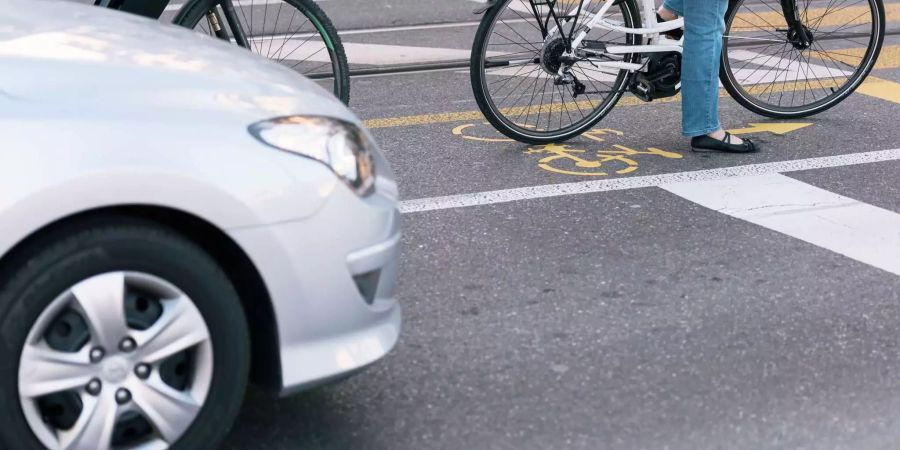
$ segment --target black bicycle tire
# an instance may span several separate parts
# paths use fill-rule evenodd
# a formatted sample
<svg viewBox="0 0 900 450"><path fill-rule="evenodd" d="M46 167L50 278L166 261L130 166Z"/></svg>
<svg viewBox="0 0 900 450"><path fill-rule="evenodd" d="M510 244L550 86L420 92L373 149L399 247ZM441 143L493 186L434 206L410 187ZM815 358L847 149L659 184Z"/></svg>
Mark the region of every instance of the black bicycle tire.
<svg viewBox="0 0 900 450"><path fill-rule="evenodd" d="M614 107L624 93L624 88L631 78L627 72L619 75L623 77L616 82L616 93L606 102L592 112L591 116L568 127L561 132L550 135L542 135L520 131L521 127L517 127L495 110L486 90L486 79L483 74L485 69L484 64L484 58L490 33L497 16L511 0L500 0L486 11L477 30L470 59L470 81L473 89L473 93L479 108L490 124L504 135L514 140L525 143L537 145L563 141L571 139L590 129L605 117ZM631 22L630 28L641 28L641 16L634 0L623 0L624 7L628 12ZM642 38L638 35L628 35L635 39L632 45L640 45Z"/></svg>
<svg viewBox="0 0 900 450"><path fill-rule="evenodd" d="M345 104L349 104L350 84L350 76L349 65L343 45L339 35L331 20L319 6L311 0L280 0L295 8L307 17L321 25L321 29L316 27L320 35L324 32L326 36L322 36L331 41L333 48L328 48L331 58L335 82L333 93ZM219 0L189 0L179 11L173 20L173 24L193 29L210 9L217 4Z"/></svg>
<svg viewBox="0 0 900 450"><path fill-rule="evenodd" d="M882 48L885 35L886 18L883 0L866 0L878 9L876 20L872 24L878 28L875 34L875 45L869 48L863 59L864 63L854 74L851 82L847 83L836 93L810 105L805 105L795 108L767 108L748 98L752 96L735 81L730 75L727 50L728 38L724 38L719 78L728 94L738 103L745 108L759 115L776 119L793 119L806 117L821 113L839 104L853 93L866 79L874 67ZM731 0L725 17L726 23L726 36L739 7L743 4L744 0Z"/></svg>

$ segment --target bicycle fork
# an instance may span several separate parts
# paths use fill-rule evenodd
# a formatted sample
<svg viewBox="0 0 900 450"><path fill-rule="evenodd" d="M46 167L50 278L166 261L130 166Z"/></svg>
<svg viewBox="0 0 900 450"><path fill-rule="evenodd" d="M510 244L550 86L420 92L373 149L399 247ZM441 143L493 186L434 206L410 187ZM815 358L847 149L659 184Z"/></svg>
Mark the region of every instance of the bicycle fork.
<svg viewBox="0 0 900 450"><path fill-rule="evenodd" d="M247 37L240 24L233 5L232 0L221 0L217 3L222 7L222 11L225 19L228 23L231 30L231 34L239 46L250 49L250 44ZM231 37L222 25L222 18L214 5L207 13L206 18L208 22L210 29L215 33L216 37L223 40L230 41Z"/></svg>
<svg viewBox="0 0 900 450"><path fill-rule="evenodd" d="M814 40L812 32L802 23L796 0L780 0L781 6L788 28L782 31L788 32L788 39L797 49L805 49L810 47Z"/></svg>

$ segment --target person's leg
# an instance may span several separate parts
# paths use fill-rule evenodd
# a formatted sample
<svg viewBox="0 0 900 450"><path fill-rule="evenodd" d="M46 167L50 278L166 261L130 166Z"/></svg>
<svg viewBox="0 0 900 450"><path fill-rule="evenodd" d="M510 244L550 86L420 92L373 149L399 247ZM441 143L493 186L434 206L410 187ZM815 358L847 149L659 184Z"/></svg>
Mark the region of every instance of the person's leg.
<svg viewBox="0 0 900 450"><path fill-rule="evenodd" d="M721 130L718 115L719 92L718 77L723 34L725 29L724 15L728 0L684 0L685 34L682 70L682 104L683 134L689 138L713 133Z"/></svg>
<svg viewBox="0 0 900 450"><path fill-rule="evenodd" d="M684 4L684 0L665 0L663 4L657 12L663 20L668 21L677 19L679 17L683 17Z"/></svg>

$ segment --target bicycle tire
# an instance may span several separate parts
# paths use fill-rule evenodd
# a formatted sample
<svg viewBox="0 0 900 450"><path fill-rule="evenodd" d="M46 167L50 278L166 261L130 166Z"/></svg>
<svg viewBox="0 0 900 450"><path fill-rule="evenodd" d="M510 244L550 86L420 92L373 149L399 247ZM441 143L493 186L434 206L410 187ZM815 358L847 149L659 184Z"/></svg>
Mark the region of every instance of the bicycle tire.
<svg viewBox="0 0 900 450"><path fill-rule="evenodd" d="M836 88L821 83L821 78L814 78L825 92L832 92L811 103L796 105L792 104L796 94L792 95L790 106L774 105L754 96L750 84L746 87L735 78L729 56L729 45L732 39L736 39L731 30L745 0L732 0L726 13L726 35L724 39L721 59L720 80L728 93L737 103L756 114L777 119L789 119L806 117L823 112L839 104L854 92L863 82L872 70L880 53L885 35L885 12L883 0L865 0L873 15L871 40L856 69L846 82ZM812 88L813 86L809 79L799 79L800 70L797 70L798 75L791 86L787 84L787 78L781 83L786 86L796 88L798 82L802 81ZM765 86L761 92L759 88L755 89L760 95L766 93ZM813 57L807 56L808 66ZM775 81L769 85L777 85L780 81ZM815 73L808 68L806 73ZM806 101L806 90L802 99ZM802 55L797 61L803 62ZM826 59L825 66L830 65ZM818 22L824 22L821 17ZM814 52L823 53L814 49Z"/></svg>
<svg viewBox="0 0 900 450"><path fill-rule="evenodd" d="M549 132L533 131L523 126L519 126L503 114L491 98L488 88L486 69L486 57L492 30L498 17L512 0L504 0L496 3L486 11L477 31L470 59L470 79L477 104L488 122L504 135L519 142L538 145L569 140L592 128L609 113L622 96L631 77L626 70L620 71L610 96L583 119L565 128ZM615 4L621 6L626 26L638 29L641 25L641 17L634 0L623 0ZM626 34L627 43L639 45L641 41L641 35ZM629 61L638 56L635 54L626 56Z"/></svg>
<svg viewBox="0 0 900 450"><path fill-rule="evenodd" d="M349 104L350 84L350 75L349 66L344 48L338 32L329 18L319 6L311 0L282 0L279 7L285 4L291 6L307 18L321 38L328 52L331 65L331 75L334 80L332 90L335 96L345 104ZM205 16L207 12L219 4L218 0L191 0L180 9L173 20L174 24L194 30ZM325 78L312 73L311 78ZM295 36L301 29L297 29L294 33ZM293 24L293 15L290 22Z"/></svg>

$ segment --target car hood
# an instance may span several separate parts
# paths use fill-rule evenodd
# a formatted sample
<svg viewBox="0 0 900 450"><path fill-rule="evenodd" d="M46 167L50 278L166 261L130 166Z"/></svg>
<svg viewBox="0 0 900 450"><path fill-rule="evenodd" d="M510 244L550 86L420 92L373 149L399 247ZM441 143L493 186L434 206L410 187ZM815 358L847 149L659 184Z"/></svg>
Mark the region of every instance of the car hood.
<svg viewBox="0 0 900 450"><path fill-rule="evenodd" d="M196 119L223 115L238 116L245 121L295 114L317 114L359 123L358 119L327 91L295 72L238 47L192 31L125 13L61 1L33 0L4 0L4 11L0 21L0 101L5 97L20 106L41 106L87 115L115 115L123 118L153 112L156 118L160 109L169 113L166 117ZM10 113L23 113L31 108L15 108Z"/></svg>

